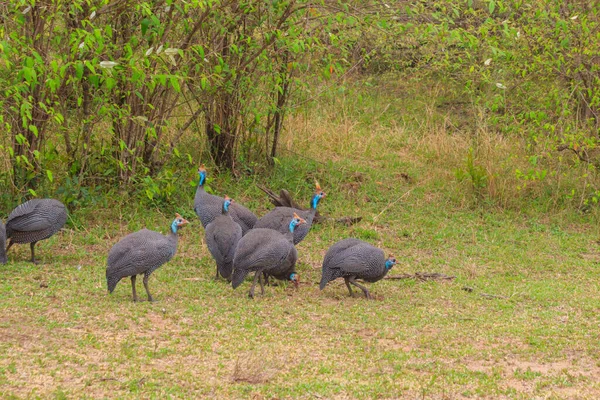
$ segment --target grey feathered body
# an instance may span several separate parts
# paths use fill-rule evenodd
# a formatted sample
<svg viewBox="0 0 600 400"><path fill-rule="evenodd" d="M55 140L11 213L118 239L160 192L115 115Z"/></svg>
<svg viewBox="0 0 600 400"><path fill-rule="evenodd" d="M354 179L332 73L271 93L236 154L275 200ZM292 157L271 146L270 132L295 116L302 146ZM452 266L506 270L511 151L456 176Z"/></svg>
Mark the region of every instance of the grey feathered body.
<svg viewBox="0 0 600 400"><path fill-rule="evenodd" d="M208 224L205 230L205 239L207 246L217 265L217 269L222 276L227 279L231 276L233 268L233 260L238 243L242 237L242 229L239 224L234 221L229 214L221 214Z"/></svg>
<svg viewBox="0 0 600 400"><path fill-rule="evenodd" d="M307 222L295 228L293 235L293 243L296 244L300 243L306 236L311 228L314 217L316 213L316 209L312 208L308 210L301 210L289 207L277 207L259 219L254 226L254 228L264 228L276 230L282 234L285 234L289 232L289 224L295 213Z"/></svg>
<svg viewBox="0 0 600 400"><path fill-rule="evenodd" d="M122 278L135 275L143 274L148 277L152 272L171 259L176 253L178 238L177 234L171 233L165 236L157 232L146 229L141 230L127 235L112 247L108 256L106 274L108 289L111 293Z"/></svg>
<svg viewBox="0 0 600 400"><path fill-rule="evenodd" d="M6 249L6 235L4 222L0 221L0 264L6 264L7 260Z"/></svg>
<svg viewBox="0 0 600 400"><path fill-rule="evenodd" d="M294 270L297 257L297 252L293 244L291 232L285 235L271 229L259 228L254 228L239 241L235 255L233 265L232 285L234 289L239 286L250 272L254 271L258 274L264 272L283 280L288 278Z"/></svg>
<svg viewBox="0 0 600 400"><path fill-rule="evenodd" d="M224 198L207 193L202 186L198 186L196 192L194 200L194 210L200 219L202 224L205 229L214 219L221 215ZM237 203L232 203L229 210L229 214L234 221L241 227L243 236L244 235L253 228L258 218L247 208Z"/></svg>
<svg viewBox="0 0 600 400"><path fill-rule="evenodd" d="M366 242L356 239L351 238L342 240L336 243L329 248L325 256L322 267L322 278L320 284L321 291L329 281L342 277L352 277L369 282L375 282L381 279L386 275L388 271L385 266L386 260L383 250L377 248Z"/></svg>
<svg viewBox="0 0 600 400"><path fill-rule="evenodd" d="M67 214L65 206L59 200L49 199L34 199L21 204L12 211L7 220L5 228L6 237L11 239L12 243L34 243L48 238L60 230L64 225L67 219Z"/></svg>

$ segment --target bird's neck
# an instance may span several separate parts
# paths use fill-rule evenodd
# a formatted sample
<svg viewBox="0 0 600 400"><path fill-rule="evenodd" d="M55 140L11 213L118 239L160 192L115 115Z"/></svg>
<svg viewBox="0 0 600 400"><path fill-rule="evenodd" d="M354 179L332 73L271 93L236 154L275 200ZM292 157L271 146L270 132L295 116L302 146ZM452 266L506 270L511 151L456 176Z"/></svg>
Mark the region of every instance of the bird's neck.
<svg viewBox="0 0 600 400"><path fill-rule="evenodd" d="M319 200L320 198L318 197L320 196L314 195L311 200L310 204L311 208L311 210L315 210L316 211Z"/></svg>

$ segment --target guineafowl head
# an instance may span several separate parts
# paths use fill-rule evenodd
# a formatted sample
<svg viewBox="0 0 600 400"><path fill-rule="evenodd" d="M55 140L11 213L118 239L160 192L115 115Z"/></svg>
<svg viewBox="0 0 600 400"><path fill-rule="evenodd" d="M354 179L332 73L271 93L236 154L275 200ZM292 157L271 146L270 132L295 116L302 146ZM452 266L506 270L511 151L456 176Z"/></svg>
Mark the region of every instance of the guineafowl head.
<svg viewBox="0 0 600 400"><path fill-rule="evenodd" d="M297 213L294 213L293 217L289 225L290 232L292 232L293 233L296 227L307 222L305 220L299 216L298 215Z"/></svg>
<svg viewBox="0 0 600 400"><path fill-rule="evenodd" d="M292 281L295 287L298 288L299 284L299 278L297 273L294 272L290 274L288 278L289 278L290 281Z"/></svg>
<svg viewBox="0 0 600 400"><path fill-rule="evenodd" d="M390 255L386 261L385 264L386 270L389 270L397 263L396 258Z"/></svg>
<svg viewBox="0 0 600 400"><path fill-rule="evenodd" d="M205 167L203 163L198 169L198 173L200 178L199 181L199 186L203 186L205 182L207 172Z"/></svg>
<svg viewBox="0 0 600 400"><path fill-rule="evenodd" d="M326 194L321 188L318 182L316 180L315 183L316 189L311 201L311 208L316 209L319 201L326 196Z"/></svg>
<svg viewBox="0 0 600 400"><path fill-rule="evenodd" d="M223 205L223 213L226 214L229 210L230 205L235 201L226 195L225 194Z"/></svg>
<svg viewBox="0 0 600 400"><path fill-rule="evenodd" d="M177 233L178 229L179 229L185 225L189 222L183 218L180 214L176 213L176 217L173 221L171 225L171 229L173 233Z"/></svg>

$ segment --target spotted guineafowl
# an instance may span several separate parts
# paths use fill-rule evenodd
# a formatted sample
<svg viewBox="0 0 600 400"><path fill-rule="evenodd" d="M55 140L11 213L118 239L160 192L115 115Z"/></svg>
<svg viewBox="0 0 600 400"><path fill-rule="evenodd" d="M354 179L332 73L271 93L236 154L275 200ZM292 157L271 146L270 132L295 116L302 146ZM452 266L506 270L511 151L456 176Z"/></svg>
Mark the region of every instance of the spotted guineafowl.
<svg viewBox="0 0 600 400"><path fill-rule="evenodd" d="M6 236L5 227L4 223L0 220L0 264L6 264L7 260L6 249Z"/></svg>
<svg viewBox="0 0 600 400"><path fill-rule="evenodd" d="M67 212L65 207L60 201L53 199L32 199L16 207L9 215L5 226L6 238L10 240L6 252L6 254L13 244L30 243L31 253L31 262L37 265L34 248L37 242L51 237L63 227L67 219Z"/></svg>
<svg viewBox="0 0 600 400"><path fill-rule="evenodd" d="M217 268L216 279L218 279L219 274L224 278L230 280L233 268L233 259L238 243L242 237L242 228L229 216L229 208L233 201L227 196L225 196L222 207L222 214L214 219L205 229L205 240L208 248L216 263Z"/></svg>
<svg viewBox="0 0 600 400"><path fill-rule="evenodd" d="M297 252L293 244L293 233L296 227L306 223L302 218L295 214L289 223L289 228L287 233L283 235L277 231L265 228L254 228L239 241L235 255L233 265L232 285L235 290L250 272L255 271L254 280L248 295L253 299L255 286L258 280L261 287L261 293L264 294L264 289L262 278L264 272L281 280L291 280L298 287L298 276L295 272L295 265L297 258Z"/></svg>
<svg viewBox="0 0 600 400"><path fill-rule="evenodd" d="M221 214L222 207L224 199L221 197L207 193L204 188L207 174L206 168L202 164L198 170L199 177L199 181L194 200L194 209L200 220L204 228L217 217ZM230 206L229 214L234 221L239 224L242 230L244 236L249 230L253 228L258 218L248 209L240 204L235 203Z"/></svg>
<svg viewBox="0 0 600 400"><path fill-rule="evenodd" d="M322 269L322 278L320 282L320 288L322 291L329 282L342 276L351 296L354 296L350 284L351 284L361 289L368 300L372 298L368 290L363 286L354 281L357 279L361 279L368 282L375 282L383 278L387 273L396 263L396 259L390 256L386 259L383 251L361 240L349 238L339 241L329 248L324 259Z"/></svg>
<svg viewBox="0 0 600 400"><path fill-rule="evenodd" d="M177 214L171 225L171 233L165 236L158 232L145 229L127 235L112 247L108 256L106 274L107 284L109 293L113 292L118 282L125 277L131 277L133 300L138 301L135 285L137 275L144 275L143 281L150 303L153 299L148 288L148 280L152 272L171 259L176 254L178 238L178 230L189 222Z"/></svg>
<svg viewBox="0 0 600 400"><path fill-rule="evenodd" d="M300 243L307 235L311 227L319 201L327 195L322 191L320 185L316 181L316 190L311 200L309 210L301 210L289 207L277 207L258 220L254 226L254 228L267 228L276 230L282 233L287 233L289 222L292 217L296 213L307 222L294 231L294 244Z"/></svg>

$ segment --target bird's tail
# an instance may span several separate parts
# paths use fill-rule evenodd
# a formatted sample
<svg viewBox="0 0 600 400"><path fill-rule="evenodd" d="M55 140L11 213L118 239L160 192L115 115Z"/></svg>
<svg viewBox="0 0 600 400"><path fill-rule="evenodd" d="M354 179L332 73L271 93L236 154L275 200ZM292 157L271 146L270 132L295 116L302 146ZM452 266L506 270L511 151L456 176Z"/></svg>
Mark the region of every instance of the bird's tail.
<svg viewBox="0 0 600 400"><path fill-rule="evenodd" d="M232 280L231 280L233 288L236 289L244 280L248 273L248 270L234 269L232 276Z"/></svg>

